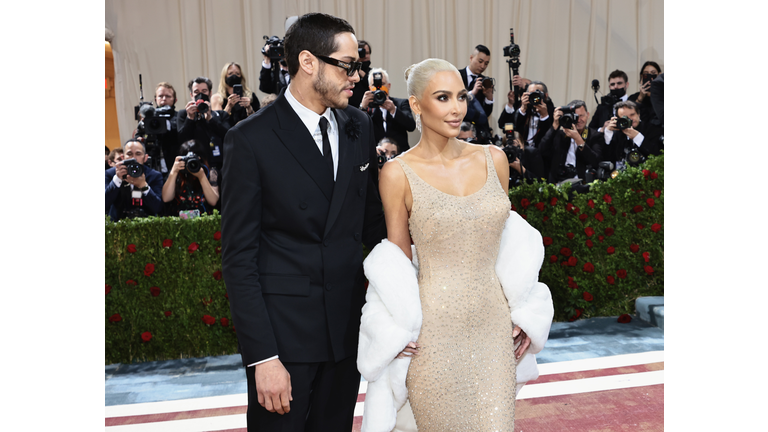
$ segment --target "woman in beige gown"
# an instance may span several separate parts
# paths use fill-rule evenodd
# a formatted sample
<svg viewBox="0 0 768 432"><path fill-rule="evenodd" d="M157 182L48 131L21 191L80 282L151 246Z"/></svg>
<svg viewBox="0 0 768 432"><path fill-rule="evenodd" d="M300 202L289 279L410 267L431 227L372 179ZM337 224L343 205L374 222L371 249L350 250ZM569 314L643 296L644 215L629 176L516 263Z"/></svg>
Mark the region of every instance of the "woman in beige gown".
<svg viewBox="0 0 768 432"><path fill-rule="evenodd" d="M513 328L508 304L494 269L502 233L510 208L508 192L509 167L506 155L493 145L473 145L456 139L466 110L468 93L456 68L445 60L429 59L408 68L406 75L410 105L422 134L420 142L407 152L385 164L381 172L380 187L389 239L411 259L411 238L415 246L419 265L418 281L423 317L421 332L417 341L406 346L400 356L413 356L406 379L409 399L419 432L438 431L514 431L514 422L516 361L528 347L531 339L518 327Z"/></svg>

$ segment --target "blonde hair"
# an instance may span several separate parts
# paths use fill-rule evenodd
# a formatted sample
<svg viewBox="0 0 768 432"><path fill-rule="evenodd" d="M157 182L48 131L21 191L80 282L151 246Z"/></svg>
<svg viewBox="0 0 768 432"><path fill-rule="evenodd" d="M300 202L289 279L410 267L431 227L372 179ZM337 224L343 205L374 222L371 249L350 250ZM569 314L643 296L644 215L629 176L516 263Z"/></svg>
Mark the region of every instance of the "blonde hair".
<svg viewBox="0 0 768 432"><path fill-rule="evenodd" d="M412 65L406 69L405 74L406 85L409 97L414 96L417 100L421 98L428 85L430 80L437 72L450 71L460 74L458 70L453 64L445 60L433 58L423 60L419 63ZM414 113L415 122L418 129L421 133L421 122L419 114Z"/></svg>
<svg viewBox="0 0 768 432"><path fill-rule="evenodd" d="M228 69L233 65L237 67L240 73L241 79L241 84L243 88L243 97L251 98L253 93L248 87L246 83L246 78L242 68L240 65L234 62L225 64L222 70L218 87L218 94L221 96L222 100L226 100L228 96L227 91L226 81Z"/></svg>

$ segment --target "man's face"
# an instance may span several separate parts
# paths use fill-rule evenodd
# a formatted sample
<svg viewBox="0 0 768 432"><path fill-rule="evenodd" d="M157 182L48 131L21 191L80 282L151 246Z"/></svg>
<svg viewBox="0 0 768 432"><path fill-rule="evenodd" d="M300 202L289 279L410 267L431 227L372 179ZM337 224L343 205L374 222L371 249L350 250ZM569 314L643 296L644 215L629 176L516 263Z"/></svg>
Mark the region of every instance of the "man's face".
<svg viewBox="0 0 768 432"><path fill-rule="evenodd" d="M539 84L532 84L528 86L528 90L527 91L529 94L533 92L538 90L545 94L546 99L547 95L543 86ZM545 103L545 100L543 98L542 103Z"/></svg>
<svg viewBox="0 0 768 432"><path fill-rule="evenodd" d="M609 81L609 88L610 90L619 89L625 89L626 87L626 83L623 77L614 77L616 78L611 78Z"/></svg>
<svg viewBox="0 0 768 432"><path fill-rule="evenodd" d="M166 106L171 106L175 104L175 99L171 90L162 86L157 88L155 96L156 105L159 107Z"/></svg>
<svg viewBox="0 0 768 432"><path fill-rule="evenodd" d="M202 93L210 97L210 91L207 84L205 83L193 83L192 86L192 91L191 95L192 99L198 94Z"/></svg>
<svg viewBox="0 0 768 432"><path fill-rule="evenodd" d="M313 82L313 88L324 106L339 109L347 108L348 100L353 94L352 90L355 84L360 79L359 74L355 73L352 77L347 76L345 69L332 65L327 64L318 59L319 68ZM358 44L356 38L352 33L344 32L336 35L335 39L338 49L333 53L328 56L335 59L346 62L358 61Z"/></svg>
<svg viewBox="0 0 768 432"><path fill-rule="evenodd" d="M125 147L124 152L124 156L123 160L128 159L134 158L139 163L143 164L147 161L147 156L142 145L137 142L129 142Z"/></svg>
<svg viewBox="0 0 768 432"><path fill-rule="evenodd" d="M469 131L461 131L457 137L457 139L466 141L473 138L472 130L467 130Z"/></svg>
<svg viewBox="0 0 768 432"><path fill-rule="evenodd" d="M620 118L625 116L629 117L632 121L632 127L636 130L640 122L640 118L638 114L634 109L628 108L619 108L617 112L617 117Z"/></svg>
<svg viewBox="0 0 768 432"><path fill-rule="evenodd" d="M587 124L589 118L589 114L584 107L578 107L574 112L579 116L576 124L576 128L580 133L584 130Z"/></svg>
<svg viewBox="0 0 768 432"><path fill-rule="evenodd" d="M386 142L381 144L377 147L378 153L382 154L388 158L394 158L397 154L397 146L391 143Z"/></svg>
<svg viewBox="0 0 768 432"><path fill-rule="evenodd" d="M113 167L119 162L123 161L125 158L124 154L122 153L116 153L113 161L109 161L109 165L112 167Z"/></svg>
<svg viewBox="0 0 768 432"><path fill-rule="evenodd" d="M470 56L470 61L469 68L474 74L478 75L483 73L486 69L490 61L490 56L486 55L486 54L475 51L475 53Z"/></svg>
<svg viewBox="0 0 768 432"><path fill-rule="evenodd" d="M361 58L360 59L359 61L363 62L370 61L370 48L368 45L364 45L363 49L365 50L365 56Z"/></svg>

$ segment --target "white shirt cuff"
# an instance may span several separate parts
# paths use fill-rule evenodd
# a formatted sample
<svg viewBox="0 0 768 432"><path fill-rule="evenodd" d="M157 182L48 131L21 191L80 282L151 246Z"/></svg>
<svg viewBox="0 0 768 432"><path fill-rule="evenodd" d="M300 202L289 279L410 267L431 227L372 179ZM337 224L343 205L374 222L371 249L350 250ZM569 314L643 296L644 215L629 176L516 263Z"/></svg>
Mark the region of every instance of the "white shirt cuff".
<svg viewBox="0 0 768 432"><path fill-rule="evenodd" d="M640 134L638 131L638 133L633 140L634 143L639 147L641 146L643 141L644 141L644 137L641 132Z"/></svg>
<svg viewBox="0 0 768 432"><path fill-rule="evenodd" d="M605 129L604 133L604 137L606 145L609 145L611 141L614 132L613 130Z"/></svg>
<svg viewBox="0 0 768 432"><path fill-rule="evenodd" d="M112 181L116 186L120 187L122 183L122 179L121 179L116 175L114 175Z"/></svg>
<svg viewBox="0 0 768 432"><path fill-rule="evenodd" d="M268 61L264 60L262 62L262 68L270 69L271 67L271 62L266 62Z"/></svg>
<svg viewBox="0 0 768 432"><path fill-rule="evenodd" d="M253 363L248 365L248 367L252 367L272 360L277 359L280 357L276 355L276 356L271 357L258 362Z"/></svg>
<svg viewBox="0 0 768 432"><path fill-rule="evenodd" d="M492 100L485 99L484 103L487 104L491 105L495 102Z"/></svg>

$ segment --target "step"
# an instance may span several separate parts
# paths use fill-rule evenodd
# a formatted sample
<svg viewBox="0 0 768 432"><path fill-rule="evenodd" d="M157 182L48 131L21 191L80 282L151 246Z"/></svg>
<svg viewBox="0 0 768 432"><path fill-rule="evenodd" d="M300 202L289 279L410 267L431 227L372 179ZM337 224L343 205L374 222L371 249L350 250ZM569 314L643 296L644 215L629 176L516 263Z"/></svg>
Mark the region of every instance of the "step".
<svg viewBox="0 0 768 432"><path fill-rule="evenodd" d="M652 296L650 297L641 297L636 300L636 310L638 318L664 330L664 296Z"/></svg>

